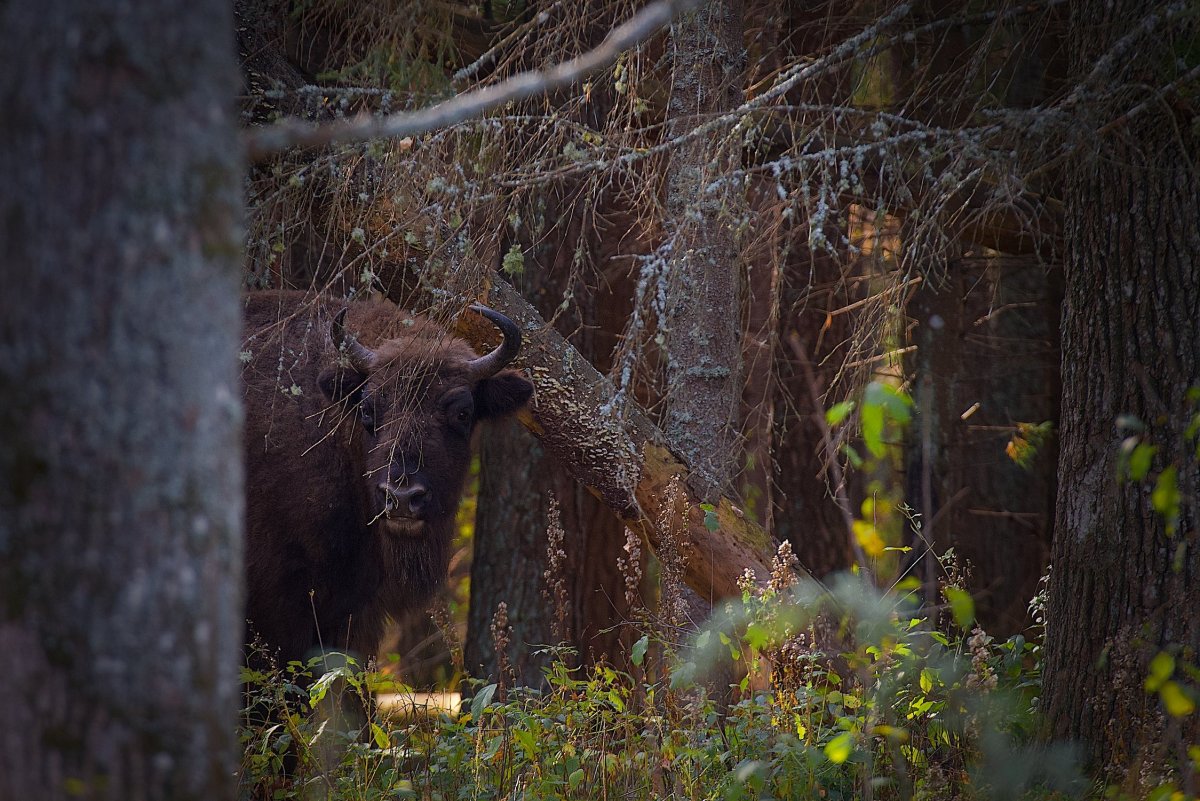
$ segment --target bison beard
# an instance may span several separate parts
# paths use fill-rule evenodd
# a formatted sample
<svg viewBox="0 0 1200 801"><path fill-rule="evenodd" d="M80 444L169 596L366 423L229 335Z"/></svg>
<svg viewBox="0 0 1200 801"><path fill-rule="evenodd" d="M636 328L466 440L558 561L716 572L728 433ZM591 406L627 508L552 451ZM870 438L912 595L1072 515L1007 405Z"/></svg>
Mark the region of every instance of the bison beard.
<svg viewBox="0 0 1200 801"><path fill-rule="evenodd" d="M517 355L521 337L514 323L488 308L473 307L503 330L504 343L483 357L429 321L384 302L335 303L297 292L260 292L247 295L243 379L245 408L247 639L265 647L266 656L283 664L331 648L371 656L378 650L385 622L425 603L446 576L454 517L469 464L471 434L477 421L511 414L527 402L533 386L515 371L501 369Z"/></svg>

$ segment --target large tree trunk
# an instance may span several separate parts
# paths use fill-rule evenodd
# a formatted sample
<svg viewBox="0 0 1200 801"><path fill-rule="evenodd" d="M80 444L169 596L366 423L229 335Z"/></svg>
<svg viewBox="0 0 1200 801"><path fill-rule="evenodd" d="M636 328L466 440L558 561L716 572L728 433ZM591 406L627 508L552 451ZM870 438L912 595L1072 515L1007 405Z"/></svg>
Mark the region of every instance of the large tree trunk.
<svg viewBox="0 0 1200 801"><path fill-rule="evenodd" d="M234 797L240 691L242 477L236 359L239 330L239 173L231 103L236 86L231 13L220 3L175 1L113 7L96 3L6 4L0 10L0 43L8 61L0 81L0 170L6 185L0 196L0 242L6 280L0 306L0 622L0 674L5 678L4 725L0 729L0 799L218 799Z"/></svg>
<svg viewBox="0 0 1200 801"><path fill-rule="evenodd" d="M1170 101L1150 99L1140 113L1103 127L1146 96L1145 85L1159 86L1175 78L1175 42L1197 34L1162 19L1166 9L1132 2L1083 2L1072 21L1074 65L1078 76L1094 75L1080 107L1080 130L1105 134L1084 143L1069 169L1063 332L1063 393L1059 486L1048 615L1045 705L1054 734L1082 741L1091 764L1115 780L1157 777L1170 767L1187 774L1185 750L1172 737L1158 696L1143 689L1151 657L1176 648L1179 659L1195 664L1200 650L1200 552L1196 545L1200 480L1194 443L1183 434L1198 407L1185 393L1200 382L1200 185L1198 136L1190 118L1176 117ZM1143 424L1142 441L1159 448L1146 481L1118 480L1118 445L1133 430L1119 425L1121 415L1134 415ZM1182 503L1173 527L1156 508L1148 482L1173 469ZM1200 734L1200 715L1182 719L1184 743L1194 743ZM1114 109L1088 94L1127 85ZM1112 45L1141 27L1153 14L1158 25L1115 49Z"/></svg>

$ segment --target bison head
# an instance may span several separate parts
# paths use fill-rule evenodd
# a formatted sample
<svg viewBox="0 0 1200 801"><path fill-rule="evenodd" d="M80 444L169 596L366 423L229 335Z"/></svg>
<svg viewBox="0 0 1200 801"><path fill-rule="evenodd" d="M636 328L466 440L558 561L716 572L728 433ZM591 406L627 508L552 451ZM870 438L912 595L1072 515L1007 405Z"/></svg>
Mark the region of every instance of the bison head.
<svg viewBox="0 0 1200 801"><path fill-rule="evenodd" d="M339 313L331 327L331 338L340 355L336 364L320 373L319 385L349 426L351 445L361 460L365 505L372 522L396 537L420 537L447 530L455 512L469 466L471 434L477 421L508 415L525 404L533 391L530 382L513 370L502 369L517 356L522 339L518 328L507 316L476 304L470 308L491 320L503 333L503 342L490 353L478 357L463 341L446 335L441 328L423 320L411 320L411 329L399 338L385 340L373 349L363 345L344 328L346 309Z"/></svg>

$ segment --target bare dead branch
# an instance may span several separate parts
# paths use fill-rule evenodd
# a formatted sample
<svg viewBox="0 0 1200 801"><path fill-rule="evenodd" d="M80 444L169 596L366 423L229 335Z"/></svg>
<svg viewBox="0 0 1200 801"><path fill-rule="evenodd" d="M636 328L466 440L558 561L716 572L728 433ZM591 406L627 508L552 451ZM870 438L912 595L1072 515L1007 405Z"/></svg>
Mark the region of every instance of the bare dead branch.
<svg viewBox="0 0 1200 801"><path fill-rule="evenodd" d="M413 112L404 112L378 118L367 115L315 125L296 119L287 119L271 126L249 129L243 138L247 159L252 163L260 162L289 148L358 142L381 138L412 136L474 118L510 102L522 100L567 86L594 72L614 63L619 55L653 35L669 23L675 15L694 6L696 0L655 0L608 34L599 46L575 58L547 69L523 72L497 84L462 94L440 104Z"/></svg>

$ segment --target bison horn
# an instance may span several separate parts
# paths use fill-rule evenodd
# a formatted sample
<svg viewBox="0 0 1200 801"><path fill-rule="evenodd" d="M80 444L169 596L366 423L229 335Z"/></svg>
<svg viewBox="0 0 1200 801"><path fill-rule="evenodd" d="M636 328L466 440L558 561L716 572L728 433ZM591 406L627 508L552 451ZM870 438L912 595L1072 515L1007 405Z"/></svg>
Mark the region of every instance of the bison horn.
<svg viewBox="0 0 1200 801"><path fill-rule="evenodd" d="M467 365L467 370L470 377L479 380L493 376L515 359L519 352L522 338L517 325L509 318L503 314L480 304L471 304L471 309L487 318L503 332L503 341L499 346L489 353L471 360Z"/></svg>
<svg viewBox="0 0 1200 801"><path fill-rule="evenodd" d="M352 367L363 373L369 372L375 363L376 357L373 351L359 343L356 338L345 330L344 322L349 308L343 308L337 315L331 326L331 338L336 349L345 352Z"/></svg>

